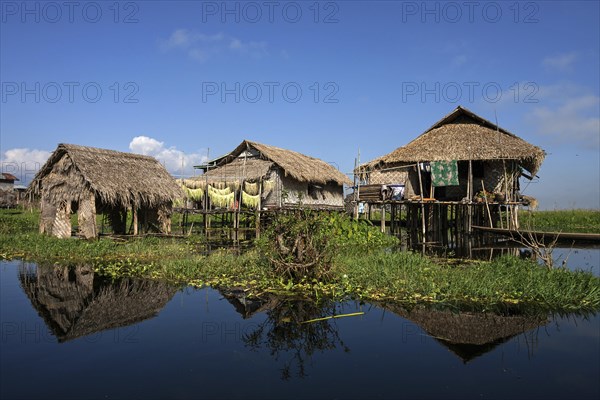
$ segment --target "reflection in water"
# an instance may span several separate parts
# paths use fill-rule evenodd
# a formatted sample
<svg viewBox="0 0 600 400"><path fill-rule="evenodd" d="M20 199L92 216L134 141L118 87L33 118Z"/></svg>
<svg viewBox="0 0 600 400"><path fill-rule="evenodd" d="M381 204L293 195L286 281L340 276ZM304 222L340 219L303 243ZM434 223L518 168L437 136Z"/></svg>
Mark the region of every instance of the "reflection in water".
<svg viewBox="0 0 600 400"><path fill-rule="evenodd" d="M474 232L470 235L458 235L451 237L454 239L444 242L412 242L410 238L403 238L403 250L409 249L424 255L430 255L447 258L471 259L489 261L502 256L513 256L523 258L534 258L531 249L526 248L523 244L506 237L488 233ZM600 272L598 267L600 259L600 244L591 242L569 240L571 241L559 241L554 248L553 255L555 266L564 265L571 269L582 269L598 275ZM577 253L581 253L578 257Z"/></svg>
<svg viewBox="0 0 600 400"><path fill-rule="evenodd" d="M36 267L24 266L19 267L19 278L22 288L34 307L58 341L63 342L102 331L127 326L154 317L174 295L176 289L162 282L134 279L123 279L115 281L94 274L92 266L88 265L70 266L40 265Z"/></svg>
<svg viewBox="0 0 600 400"><path fill-rule="evenodd" d="M245 345L252 350L257 351L261 349L267 349L276 361L284 360L281 370L281 379L287 380L294 376L302 378L306 376L306 363L311 363L313 354L341 348L345 353L350 351L339 336L336 323L332 320L325 320L305 323L314 319L339 314L339 304L327 301L321 304L305 300L283 300L274 296L261 300L250 300L245 297L242 291L230 290L220 290L221 294L227 299L244 318L248 318L260 312L266 312L266 319L254 330L243 337Z"/></svg>
<svg viewBox="0 0 600 400"><path fill-rule="evenodd" d="M384 308L403 318L407 319L418 325L439 343L451 351L466 363L475 358L491 351L501 344L506 342L517 335L527 332L548 324L549 320L546 314L522 315L503 315L492 313L474 313L468 312L458 313L447 310L439 310L422 307L416 307L409 310L401 306L387 303ZM525 336L526 343L536 343L535 335Z"/></svg>
<svg viewBox="0 0 600 400"><path fill-rule="evenodd" d="M251 333L244 338L245 344L254 351L260 348L266 348L276 360L285 357L282 378L287 380L292 376L304 377L306 375L305 364L316 351L332 350L339 346L346 352L350 351L340 338L334 319L307 323L303 322L319 318L340 314L339 303L327 302L320 304L304 300L282 300L274 296L264 299L248 299L242 290L219 290L245 320L261 312L266 312L266 319ZM448 349L465 363L492 351L499 345L508 341L517 335L524 334L526 343L531 353L537 342L537 329L549 323L547 314L507 314L463 312L459 313L446 310L418 307L409 309L397 304L384 304L383 308L417 325L444 347Z"/></svg>
<svg viewBox="0 0 600 400"><path fill-rule="evenodd" d="M490 261L495 258L506 255L516 256L520 255L519 250L523 246L504 237L491 234L474 232L470 235L462 235L449 236L452 240L441 242L429 242L425 244L418 242L411 242L409 237L408 245L413 251L420 252L425 255L429 255L440 256L446 258L461 258L482 260L486 260Z"/></svg>

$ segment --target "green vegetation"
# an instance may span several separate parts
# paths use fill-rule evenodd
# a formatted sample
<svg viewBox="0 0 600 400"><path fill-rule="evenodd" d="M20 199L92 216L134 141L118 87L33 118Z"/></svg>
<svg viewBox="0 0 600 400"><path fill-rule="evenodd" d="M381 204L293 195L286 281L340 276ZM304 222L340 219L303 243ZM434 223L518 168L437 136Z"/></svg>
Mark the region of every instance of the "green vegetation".
<svg viewBox="0 0 600 400"><path fill-rule="evenodd" d="M338 214L323 214L308 210L295 210L297 211L277 215L271 223L264 235L256 243L262 257L270 262L278 276L285 276L296 280L300 278L316 278L324 281L330 277L336 255L343 254L368 254L397 245L397 239L380 233L366 221L356 223L346 216Z"/></svg>
<svg viewBox="0 0 600 400"><path fill-rule="evenodd" d="M542 231L565 232L588 233L600 233L600 210L590 210L576 209L574 210L546 211L521 211L519 215L520 223L523 228Z"/></svg>
<svg viewBox="0 0 600 400"><path fill-rule="evenodd" d="M531 261L508 257L489 262L466 261L462 264L430 259L413 253L391 251L396 239L382 234L375 228L364 222L356 223L344 216L305 212L280 216L257 244L256 248L241 255L225 250L205 256L203 239L193 235L185 239L147 237L121 241L105 238L93 241L57 239L37 234L37 214L12 210L0 212L0 259L20 258L32 261L67 264L92 263L97 272L113 277L139 276L199 286L241 287L251 296L259 296L266 293L311 299L329 298L340 299L351 297L369 301L391 301L409 305L420 303L454 307L463 310L541 310L559 312L600 310L600 279L587 272L573 272L562 268L546 269ZM306 258L298 258L299 252L280 254L281 247L273 245L280 234L285 248L293 248L297 235L305 235L304 250L310 241L313 253L304 251ZM312 265L291 272L281 269L276 260L291 264ZM313 255L319 255L316 263Z"/></svg>

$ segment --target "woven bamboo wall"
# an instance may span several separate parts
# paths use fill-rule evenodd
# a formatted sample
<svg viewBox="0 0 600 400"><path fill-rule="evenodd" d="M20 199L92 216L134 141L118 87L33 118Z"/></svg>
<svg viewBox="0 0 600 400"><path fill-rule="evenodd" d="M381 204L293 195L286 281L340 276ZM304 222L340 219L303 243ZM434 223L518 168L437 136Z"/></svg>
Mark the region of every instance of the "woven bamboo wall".
<svg viewBox="0 0 600 400"><path fill-rule="evenodd" d="M376 170L372 171L369 175L369 184L405 184L408 177L408 172L405 168L401 170L392 170L384 171Z"/></svg>
<svg viewBox="0 0 600 400"><path fill-rule="evenodd" d="M96 214L95 197L93 192L90 192L81 194L78 209L78 217L79 233L83 238L88 239L97 237Z"/></svg>
<svg viewBox="0 0 600 400"><path fill-rule="evenodd" d="M71 235L71 223L70 218L71 210L71 206L70 202L62 202L57 208L55 217L52 228L52 233L55 237L62 238L69 238Z"/></svg>
<svg viewBox="0 0 600 400"><path fill-rule="evenodd" d="M419 186L418 176L416 171L416 167L408 167L404 169L399 169L384 171L375 170L370 173L369 178L369 184L401 184L405 185L404 198L409 198L419 193L420 193Z"/></svg>
<svg viewBox="0 0 600 400"><path fill-rule="evenodd" d="M41 209L40 214L40 218L39 231L41 234L45 234L52 235L52 227L54 223L56 216L56 208L48 199L46 195L43 195L40 204Z"/></svg>
<svg viewBox="0 0 600 400"><path fill-rule="evenodd" d="M322 185L322 189L315 191L317 192L314 197L309 194L309 184L305 182L300 182L290 177L283 176L281 180L284 189L287 193L287 199L284 200L285 205L299 204L300 203L313 206L327 206L344 207L343 188L341 185L334 184Z"/></svg>
<svg viewBox="0 0 600 400"><path fill-rule="evenodd" d="M279 171L272 170L268 179L274 180L274 184L273 188L270 193L266 195L266 196L261 202L261 207L278 207L280 199L281 191L282 186Z"/></svg>
<svg viewBox="0 0 600 400"><path fill-rule="evenodd" d="M169 205L164 205L159 207L157 211L157 219L162 233L167 234L171 234L171 223L172 207Z"/></svg>

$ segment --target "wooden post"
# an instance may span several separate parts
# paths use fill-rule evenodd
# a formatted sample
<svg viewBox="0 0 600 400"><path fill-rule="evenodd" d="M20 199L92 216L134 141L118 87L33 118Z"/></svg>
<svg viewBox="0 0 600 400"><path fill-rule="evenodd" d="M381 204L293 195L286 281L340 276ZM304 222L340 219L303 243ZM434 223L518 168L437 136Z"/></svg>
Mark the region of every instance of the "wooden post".
<svg viewBox="0 0 600 400"><path fill-rule="evenodd" d="M422 202L423 200L423 184L422 182L420 162L418 162L417 165L418 176L420 192L420 198Z"/></svg>
<svg viewBox="0 0 600 400"><path fill-rule="evenodd" d="M358 220L359 215L358 211L359 207L360 195L360 149L358 149L358 155L356 159L355 160L355 172L358 168L358 179L355 173L354 176L354 182L355 186L354 197L355 204L354 205L354 220Z"/></svg>
<svg viewBox="0 0 600 400"><path fill-rule="evenodd" d="M262 200L261 202L262 192L262 182L260 182L259 188L258 199L258 203L255 215L255 233L256 239L260 239L260 218L261 206Z"/></svg>
<svg viewBox="0 0 600 400"><path fill-rule="evenodd" d="M490 225L491 229L493 226L493 224L490 210L488 202L487 195L485 195L484 198ZM483 179L481 180L482 188L484 195L486 193Z"/></svg>
<svg viewBox="0 0 600 400"><path fill-rule="evenodd" d="M393 236L395 229L395 204L393 203L391 204L390 223L390 234L392 234Z"/></svg>
<svg viewBox="0 0 600 400"><path fill-rule="evenodd" d="M132 205L132 217L133 231L133 235L136 236L138 235L138 211L136 206L134 205Z"/></svg>
<svg viewBox="0 0 600 400"><path fill-rule="evenodd" d="M382 204L381 211L381 232L385 233L385 204Z"/></svg>
<svg viewBox="0 0 600 400"><path fill-rule="evenodd" d="M472 160L469 160L468 169L468 181L467 186L468 190L467 194L469 202L469 203L472 201L473 197L473 183L472 164Z"/></svg>
<svg viewBox="0 0 600 400"><path fill-rule="evenodd" d="M423 186L422 182L421 171L420 162L417 162L417 166L419 183L420 189L421 211L421 227L422 241L425 242L426 230L425 215L425 211L423 201Z"/></svg>

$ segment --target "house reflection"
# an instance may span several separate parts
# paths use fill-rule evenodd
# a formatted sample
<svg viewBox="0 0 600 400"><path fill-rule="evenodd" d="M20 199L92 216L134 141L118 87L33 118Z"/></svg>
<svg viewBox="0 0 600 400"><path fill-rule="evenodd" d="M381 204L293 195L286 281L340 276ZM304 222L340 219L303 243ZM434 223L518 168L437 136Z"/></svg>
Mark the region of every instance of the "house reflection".
<svg viewBox="0 0 600 400"><path fill-rule="evenodd" d="M493 350L499 345L508 341L518 335L532 331L549 323L549 319L546 314L520 315L504 315L493 313L454 312L447 310L440 310L423 307L416 307L410 310L399 305L391 304L385 304L384 308L405 319L409 320L417 325L438 342L466 363ZM530 337L526 337L527 341L534 339Z"/></svg>
<svg viewBox="0 0 600 400"><path fill-rule="evenodd" d="M22 288L34 307L58 342L64 342L107 330L128 326L156 316L178 289L161 282L136 279L120 279L115 281L95 274L91 265L64 266L48 265L38 265L37 267L23 266L19 268L19 278Z"/></svg>

